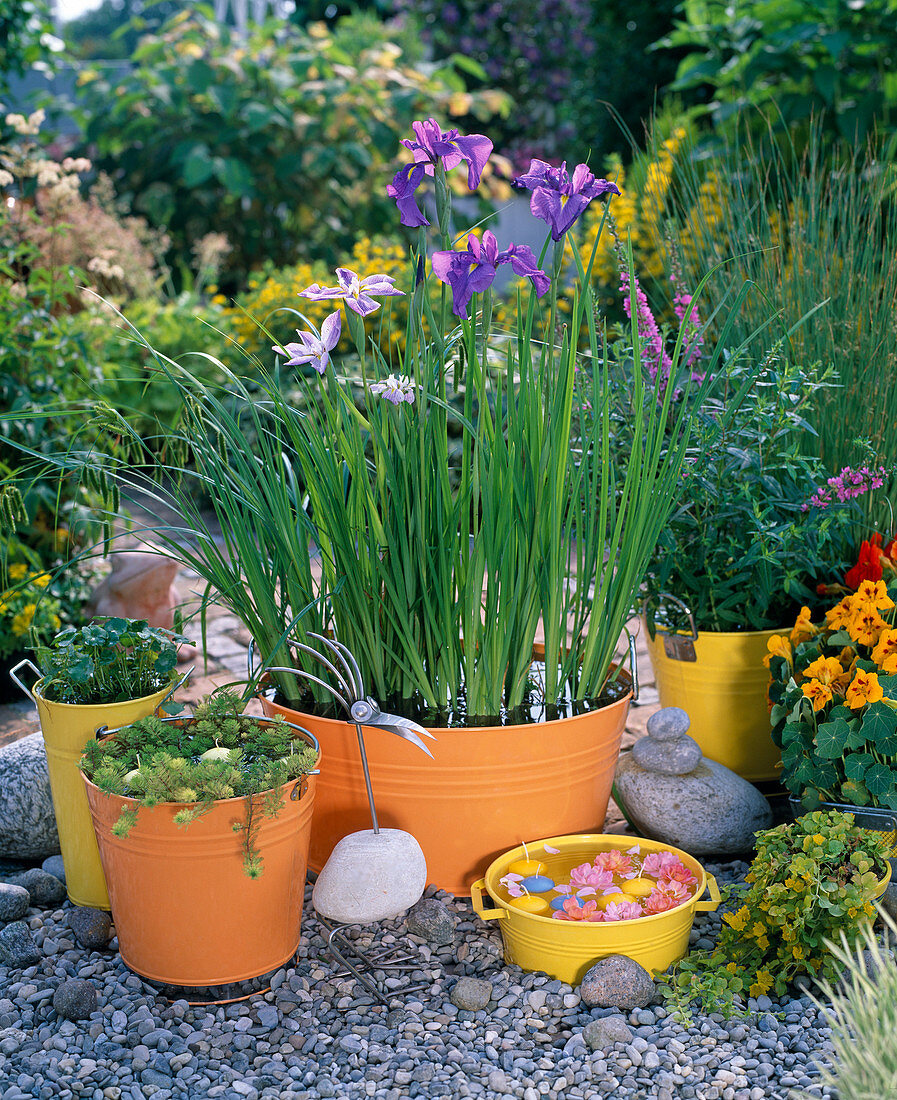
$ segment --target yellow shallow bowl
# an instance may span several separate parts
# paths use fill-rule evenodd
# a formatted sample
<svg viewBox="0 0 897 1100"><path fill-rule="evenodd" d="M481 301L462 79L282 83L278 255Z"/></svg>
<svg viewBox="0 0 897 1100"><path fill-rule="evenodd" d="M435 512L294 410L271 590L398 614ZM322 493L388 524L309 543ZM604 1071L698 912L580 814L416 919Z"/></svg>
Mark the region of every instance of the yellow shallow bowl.
<svg viewBox="0 0 897 1100"><path fill-rule="evenodd" d="M500 920L506 961L529 971L542 971L571 985L579 984L587 971L598 959L617 954L629 956L653 974L663 971L686 954L695 911L715 911L722 900L715 880L690 854L657 841L609 834L581 834L548 838L527 844L527 850L546 865L546 874L556 880L573 865L592 861L597 851L615 849L625 851L637 844L643 851L671 851L691 870L698 882L694 897L683 905L663 913L612 923L571 922L530 914L509 906L500 895L500 881L511 863L525 855L522 845L501 855L489 867L484 878L471 885L473 908L483 920ZM484 908L484 890L499 908ZM545 844L560 850L556 855L542 851ZM707 887L710 900L699 900Z"/></svg>

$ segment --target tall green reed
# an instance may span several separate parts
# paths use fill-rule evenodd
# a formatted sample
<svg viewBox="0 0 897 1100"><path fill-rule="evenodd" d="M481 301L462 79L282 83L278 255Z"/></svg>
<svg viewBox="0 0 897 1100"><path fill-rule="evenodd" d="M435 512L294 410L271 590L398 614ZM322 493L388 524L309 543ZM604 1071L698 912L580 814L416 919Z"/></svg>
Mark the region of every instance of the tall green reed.
<svg viewBox="0 0 897 1100"><path fill-rule="evenodd" d="M885 464L897 458L897 388L890 383L897 368L897 250L897 209L892 139L874 139L848 156L834 156L818 124L812 124L806 145L800 150L770 133L758 139L746 125L711 155L680 154L667 211L676 248L691 278L727 259L727 271L755 283L759 293L747 301L732 331L741 340L770 312L777 311L784 352L797 366L833 366L839 375L839 387L820 389L815 396L816 414L811 418L819 432L807 441L832 473L867 460L866 440ZM897 487L893 482L885 494L871 494L864 499L868 520L881 529L891 529L887 501ZM708 285L711 296L721 288L719 268Z"/></svg>

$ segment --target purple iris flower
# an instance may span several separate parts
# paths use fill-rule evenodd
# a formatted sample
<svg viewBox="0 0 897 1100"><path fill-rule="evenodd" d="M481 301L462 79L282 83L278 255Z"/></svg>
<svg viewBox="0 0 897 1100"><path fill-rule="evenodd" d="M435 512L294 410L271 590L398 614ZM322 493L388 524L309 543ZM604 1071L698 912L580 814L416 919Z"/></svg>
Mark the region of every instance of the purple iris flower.
<svg viewBox="0 0 897 1100"><path fill-rule="evenodd" d="M554 167L543 161L533 158L528 172L516 178L512 183L516 188L532 190L531 212L550 226L553 240L558 242L584 211L592 200L606 194L620 194L619 186L605 179L596 178L584 163L578 164L573 173L572 178L568 175L565 162L559 167Z"/></svg>
<svg viewBox="0 0 897 1100"><path fill-rule="evenodd" d="M321 374L325 372L329 359L329 354L337 344L340 338L341 324L340 312L338 310L326 317L321 326L320 337L311 332L297 330L300 343L292 342L282 346L273 346L275 353L287 357L286 366L297 366L310 363L314 370Z"/></svg>
<svg viewBox="0 0 897 1100"><path fill-rule="evenodd" d="M349 269L337 268L336 273L339 285L335 287L321 287L315 282L298 295L316 301L340 298L344 300L346 305L359 315L365 317L380 308L380 304L372 300L374 296L388 296L403 295L404 292L394 287L394 279L380 273L360 279L358 275Z"/></svg>
<svg viewBox="0 0 897 1100"><path fill-rule="evenodd" d="M478 187L483 170L493 147L491 140L482 135L459 135L456 128L444 132L434 118L415 122L411 124L417 140L402 139L401 144L413 152L414 162L401 168L387 187L387 194L395 198L404 225L414 227L430 224L417 205L415 193L426 175L433 175L437 163L441 160L447 173L464 161L468 166L468 187L472 191Z"/></svg>
<svg viewBox="0 0 897 1100"><path fill-rule="evenodd" d="M464 252L438 251L433 254L431 261L432 269L437 278L451 287L453 296L452 313L464 319L468 318L467 306L473 294L486 290L493 282L498 267L509 262L516 274L530 278L538 296L542 296L550 287L551 279L538 268L535 256L529 247L512 244L505 250L500 252L494 234L486 230L481 241L472 234L468 237L467 248Z"/></svg>

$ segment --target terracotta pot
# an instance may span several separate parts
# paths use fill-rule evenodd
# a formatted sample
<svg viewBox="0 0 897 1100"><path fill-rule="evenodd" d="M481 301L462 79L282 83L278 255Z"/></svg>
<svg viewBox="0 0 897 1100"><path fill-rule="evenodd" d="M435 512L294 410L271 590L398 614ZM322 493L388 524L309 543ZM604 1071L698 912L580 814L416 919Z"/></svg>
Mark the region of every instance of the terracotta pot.
<svg viewBox="0 0 897 1100"><path fill-rule="evenodd" d="M688 733L699 743L704 754L750 781L777 779L781 754L771 738L768 697L769 674L763 663L769 638L776 634L788 633L789 627L778 631L736 632L699 631L696 637L657 630L653 641L646 629L646 639L662 707L681 707L692 718Z"/></svg>
<svg viewBox="0 0 897 1100"><path fill-rule="evenodd" d="M293 780L283 788L283 807L275 818L261 814L262 796L254 796L259 825L255 845L264 862L261 876L252 880L244 871L243 837L232 826L246 820L246 797L217 800L210 811L183 827L172 820L185 804L167 803L148 808L129 798L104 794L82 773L106 879L122 959L135 972L164 986L182 988L188 1000L197 989L202 992L201 1000L228 999L230 986L270 974L293 956L299 943L316 775ZM123 808L138 808L137 821L127 837L115 837L111 831Z"/></svg>
<svg viewBox="0 0 897 1100"><path fill-rule="evenodd" d="M394 735L374 728L364 730L379 825L408 831L419 841L427 861L428 882L459 896L468 896L471 882L482 877L491 862L509 848L533 837L602 830L631 695L604 708L561 720L523 725L432 729L436 740L427 742L434 759ZM371 825L355 729L351 724L294 711L263 697L261 702L267 715L279 714L313 732L321 743L324 761L319 780L309 862L314 870L321 869L338 840Z"/></svg>

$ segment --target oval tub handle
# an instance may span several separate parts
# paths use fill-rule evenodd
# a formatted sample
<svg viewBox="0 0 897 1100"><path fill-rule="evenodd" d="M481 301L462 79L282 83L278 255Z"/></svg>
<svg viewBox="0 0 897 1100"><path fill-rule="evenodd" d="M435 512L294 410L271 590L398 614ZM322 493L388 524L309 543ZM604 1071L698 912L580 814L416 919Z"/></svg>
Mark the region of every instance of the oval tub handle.
<svg viewBox="0 0 897 1100"><path fill-rule="evenodd" d="M709 900L703 900L696 902L694 907L695 911L710 912L716 911L722 900L719 888L714 875L705 872L707 881L706 888L709 895Z"/></svg>
<svg viewBox="0 0 897 1100"><path fill-rule="evenodd" d="M481 919L486 921L506 918L508 914L506 910L502 908L496 908L487 910L483 908L483 892L485 889L485 879L479 879L471 885L471 899L474 910Z"/></svg>

